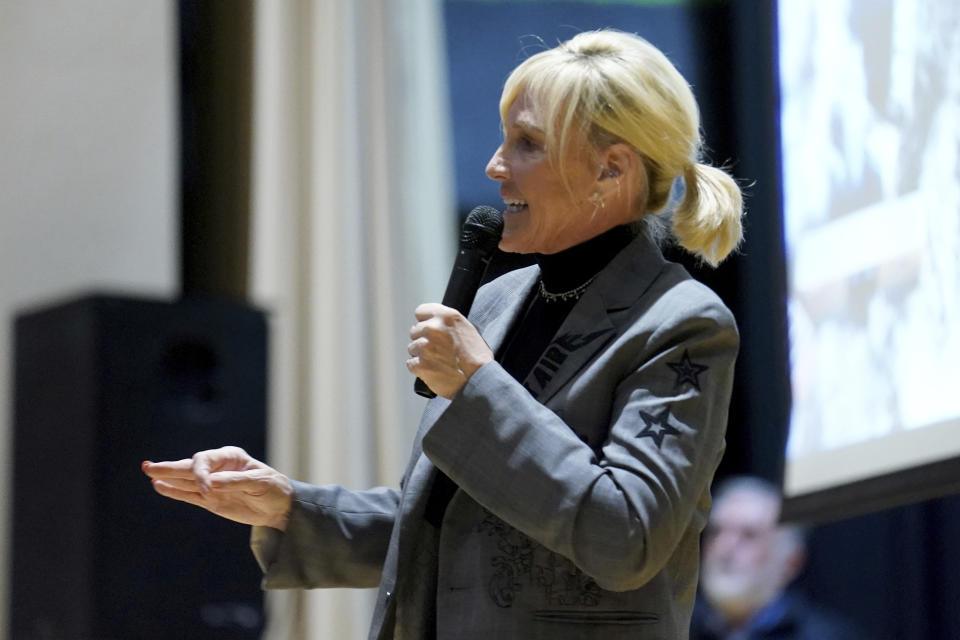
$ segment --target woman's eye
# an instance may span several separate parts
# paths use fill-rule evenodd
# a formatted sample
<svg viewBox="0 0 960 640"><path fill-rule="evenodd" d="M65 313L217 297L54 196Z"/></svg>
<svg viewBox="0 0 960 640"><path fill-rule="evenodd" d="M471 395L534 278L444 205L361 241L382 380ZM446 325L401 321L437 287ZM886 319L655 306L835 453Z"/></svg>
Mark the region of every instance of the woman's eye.
<svg viewBox="0 0 960 640"><path fill-rule="evenodd" d="M525 150L534 150L539 149L539 145L536 141L531 138L527 136L522 136L518 141L518 148Z"/></svg>

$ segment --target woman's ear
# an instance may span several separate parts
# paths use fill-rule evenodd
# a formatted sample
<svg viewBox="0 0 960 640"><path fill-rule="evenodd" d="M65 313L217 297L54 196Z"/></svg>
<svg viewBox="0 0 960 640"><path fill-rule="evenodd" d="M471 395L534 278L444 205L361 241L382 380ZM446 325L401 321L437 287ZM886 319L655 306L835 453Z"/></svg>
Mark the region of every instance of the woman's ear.
<svg viewBox="0 0 960 640"><path fill-rule="evenodd" d="M619 203L628 216L633 216L635 211L643 204L647 193L646 175L638 152L626 143L614 143L600 153L600 171L596 181L597 191L610 201Z"/></svg>
<svg viewBox="0 0 960 640"><path fill-rule="evenodd" d="M635 151L628 145L624 143L615 143L603 150L600 155L600 172L598 181L627 179L628 182L632 182L639 164L639 160Z"/></svg>

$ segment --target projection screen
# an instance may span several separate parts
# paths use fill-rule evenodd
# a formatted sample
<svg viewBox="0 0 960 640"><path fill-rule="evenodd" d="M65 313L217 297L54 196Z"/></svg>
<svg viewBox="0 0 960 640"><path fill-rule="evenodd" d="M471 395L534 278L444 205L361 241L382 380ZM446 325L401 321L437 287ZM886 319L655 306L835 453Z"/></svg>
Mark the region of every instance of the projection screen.
<svg viewBox="0 0 960 640"><path fill-rule="evenodd" d="M824 520L960 490L960 3L949 0L781 0L778 5L778 23L785 245L788 274L788 307L792 404L784 484L787 519Z"/></svg>

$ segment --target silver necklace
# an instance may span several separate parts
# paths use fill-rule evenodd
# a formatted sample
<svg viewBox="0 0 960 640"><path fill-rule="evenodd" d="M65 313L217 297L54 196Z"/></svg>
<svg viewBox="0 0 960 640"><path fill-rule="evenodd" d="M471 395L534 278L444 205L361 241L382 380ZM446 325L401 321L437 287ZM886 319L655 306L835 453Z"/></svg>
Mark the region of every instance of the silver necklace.
<svg viewBox="0 0 960 640"><path fill-rule="evenodd" d="M547 291L541 278L539 292L540 297L547 303L562 302L572 299L577 300L580 298L586 289L596 277L595 275L577 287L568 291L557 293L552 293Z"/></svg>

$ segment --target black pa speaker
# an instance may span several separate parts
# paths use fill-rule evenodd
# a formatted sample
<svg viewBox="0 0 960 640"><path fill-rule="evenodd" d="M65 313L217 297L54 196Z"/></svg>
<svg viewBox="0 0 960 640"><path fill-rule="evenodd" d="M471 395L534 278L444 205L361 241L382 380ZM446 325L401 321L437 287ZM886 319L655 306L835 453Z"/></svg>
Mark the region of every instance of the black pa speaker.
<svg viewBox="0 0 960 640"><path fill-rule="evenodd" d="M264 313L242 305L208 300L159 301L92 295L18 316L15 321L14 408L14 494L12 520L11 640L241 640L258 638L264 625L260 572L248 547L249 527L216 517L202 509L156 495L140 469L141 460L181 459L200 449L236 444L262 460L265 451L267 334Z"/></svg>

